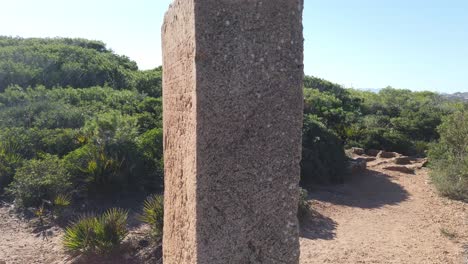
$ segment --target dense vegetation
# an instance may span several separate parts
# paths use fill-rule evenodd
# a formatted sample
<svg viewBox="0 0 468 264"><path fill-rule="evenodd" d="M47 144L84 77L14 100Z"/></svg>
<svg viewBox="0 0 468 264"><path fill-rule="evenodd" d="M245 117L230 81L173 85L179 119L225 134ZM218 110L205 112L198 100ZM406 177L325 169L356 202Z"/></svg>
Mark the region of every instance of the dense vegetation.
<svg viewBox="0 0 468 264"><path fill-rule="evenodd" d="M69 188L91 194L138 190L144 187L148 190L153 190L162 186L162 164L161 100L147 96L131 90L116 90L109 87L93 87L84 89L72 88L55 88L47 89L41 86L25 89L14 85L0 94L0 158L2 166L0 168L0 181L5 185L13 181L8 191L26 205L35 205L43 199L52 199L57 193L51 189L65 191ZM35 196L25 199L22 193ZM47 183L48 187L42 185Z"/></svg>
<svg viewBox="0 0 468 264"><path fill-rule="evenodd" d="M440 131L436 129L441 123L443 118L456 110L463 102L450 100L438 94L430 92L416 92L388 87L378 93L349 89L345 89L339 85L320 79L306 76L304 83L305 87L304 94L305 98L303 146L302 179L303 183L313 182L326 183L342 182L345 174L346 159L342 148L358 147L398 152L407 155L425 156L431 142L438 141Z"/></svg>
<svg viewBox="0 0 468 264"><path fill-rule="evenodd" d="M0 38L0 116L0 190L5 188L22 206L38 206L43 199L52 200L56 196L73 190L75 195L82 197L144 190L150 192L160 189L162 185L162 135L161 68L147 71L138 71L135 63L106 49L104 43L78 39L34 39Z"/></svg>
<svg viewBox="0 0 468 264"><path fill-rule="evenodd" d="M468 107L465 106L451 115L444 118L442 125L438 129L441 137L438 143L432 145L429 155L432 169L431 173L432 179L438 189L442 194L452 198L468 201Z"/></svg>
<svg viewBox="0 0 468 264"><path fill-rule="evenodd" d="M162 67L146 71L139 71L135 63L124 56L116 55L101 42L78 39L27 39L0 37L0 189L4 189L22 206L38 206L43 199L52 200L59 196L70 192L79 197L114 194L123 194L135 191L153 192L161 189L163 176L162 159L162 124L161 87ZM462 103L451 101L435 93L393 89L389 87L375 93L348 89L324 80L307 76L304 81L305 106L304 113L302 183L341 183L346 172L347 159L344 153L344 147L360 147L396 151L404 154L425 156L429 143L438 141L440 133L447 133L443 128L437 130L444 117L456 111Z"/></svg>
<svg viewBox="0 0 468 264"><path fill-rule="evenodd" d="M96 86L109 86L115 89L135 89L155 97L161 96L161 69L139 71L135 62L124 56L116 55L101 42L82 39L59 38L51 39L28 39L4 37L0 37L0 93L13 83L23 87L33 87L42 85L48 88L57 87L75 87L84 88Z"/></svg>
<svg viewBox="0 0 468 264"><path fill-rule="evenodd" d="M430 92L412 92L408 90L394 89L390 87L383 89L378 93L369 92L350 89L344 89L338 85L322 80L311 77L306 77L305 82L305 113L313 115L328 128L335 132L346 147L358 147L379 149L398 152L409 155L424 155L428 148L427 143L438 139L439 135L436 129L441 123L443 117L455 110L458 104L446 99L438 94Z"/></svg>

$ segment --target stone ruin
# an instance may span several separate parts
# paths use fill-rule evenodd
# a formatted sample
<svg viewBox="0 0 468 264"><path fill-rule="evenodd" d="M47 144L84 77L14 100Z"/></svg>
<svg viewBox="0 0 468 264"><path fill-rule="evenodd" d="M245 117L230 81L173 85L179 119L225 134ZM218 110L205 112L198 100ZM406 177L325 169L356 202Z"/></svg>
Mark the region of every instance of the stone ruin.
<svg viewBox="0 0 468 264"><path fill-rule="evenodd" d="M165 182L165 208L163 244L164 264L216 263L299 263L299 237L297 214L301 151L301 137L303 106L303 47L302 20L303 0L174 0L165 16L162 32L163 54L163 103Z"/></svg>

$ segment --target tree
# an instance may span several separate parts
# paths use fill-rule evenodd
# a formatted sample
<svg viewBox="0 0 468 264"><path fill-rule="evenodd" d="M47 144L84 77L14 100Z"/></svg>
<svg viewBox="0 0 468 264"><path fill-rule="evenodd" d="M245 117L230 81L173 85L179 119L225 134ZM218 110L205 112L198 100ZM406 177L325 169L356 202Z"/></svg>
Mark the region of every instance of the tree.
<svg viewBox="0 0 468 264"><path fill-rule="evenodd" d="M438 127L438 131L441 135L440 139L437 143L433 144L430 150L429 155L432 170L431 177L434 183L441 194L453 198L468 201L468 106L443 119L443 123Z"/></svg>

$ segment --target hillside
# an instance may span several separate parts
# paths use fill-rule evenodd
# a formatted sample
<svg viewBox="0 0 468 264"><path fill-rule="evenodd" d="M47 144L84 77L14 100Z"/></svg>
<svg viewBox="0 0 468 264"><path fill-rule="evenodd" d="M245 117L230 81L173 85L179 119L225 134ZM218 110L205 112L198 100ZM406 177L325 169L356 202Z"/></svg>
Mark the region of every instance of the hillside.
<svg viewBox="0 0 468 264"><path fill-rule="evenodd" d="M153 96L160 96L160 89L161 69L145 71L139 71L136 63L125 56L121 56L108 49L103 42L83 39L57 38L16 38L0 36L0 92L5 90L10 85L18 85L22 87L33 87L41 85L48 88L57 87L69 87L84 88L96 86L109 86L115 89L136 89Z"/></svg>
<svg viewBox="0 0 468 264"><path fill-rule="evenodd" d="M443 94L443 96L451 100L461 100L467 102L468 102L468 92L463 92L465 93L459 92L458 93L450 94Z"/></svg>

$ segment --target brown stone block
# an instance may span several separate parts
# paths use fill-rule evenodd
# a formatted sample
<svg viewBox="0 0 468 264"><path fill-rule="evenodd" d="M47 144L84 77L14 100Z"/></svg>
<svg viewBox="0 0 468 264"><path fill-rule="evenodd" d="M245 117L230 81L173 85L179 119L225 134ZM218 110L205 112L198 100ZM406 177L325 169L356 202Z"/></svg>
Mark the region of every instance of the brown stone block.
<svg viewBox="0 0 468 264"><path fill-rule="evenodd" d="M164 263L204 263L209 264L228 263L298 263L299 249L297 212L300 165L303 98L302 91L303 73L302 0L175 0L167 13L163 29L163 78L165 195Z"/></svg>

